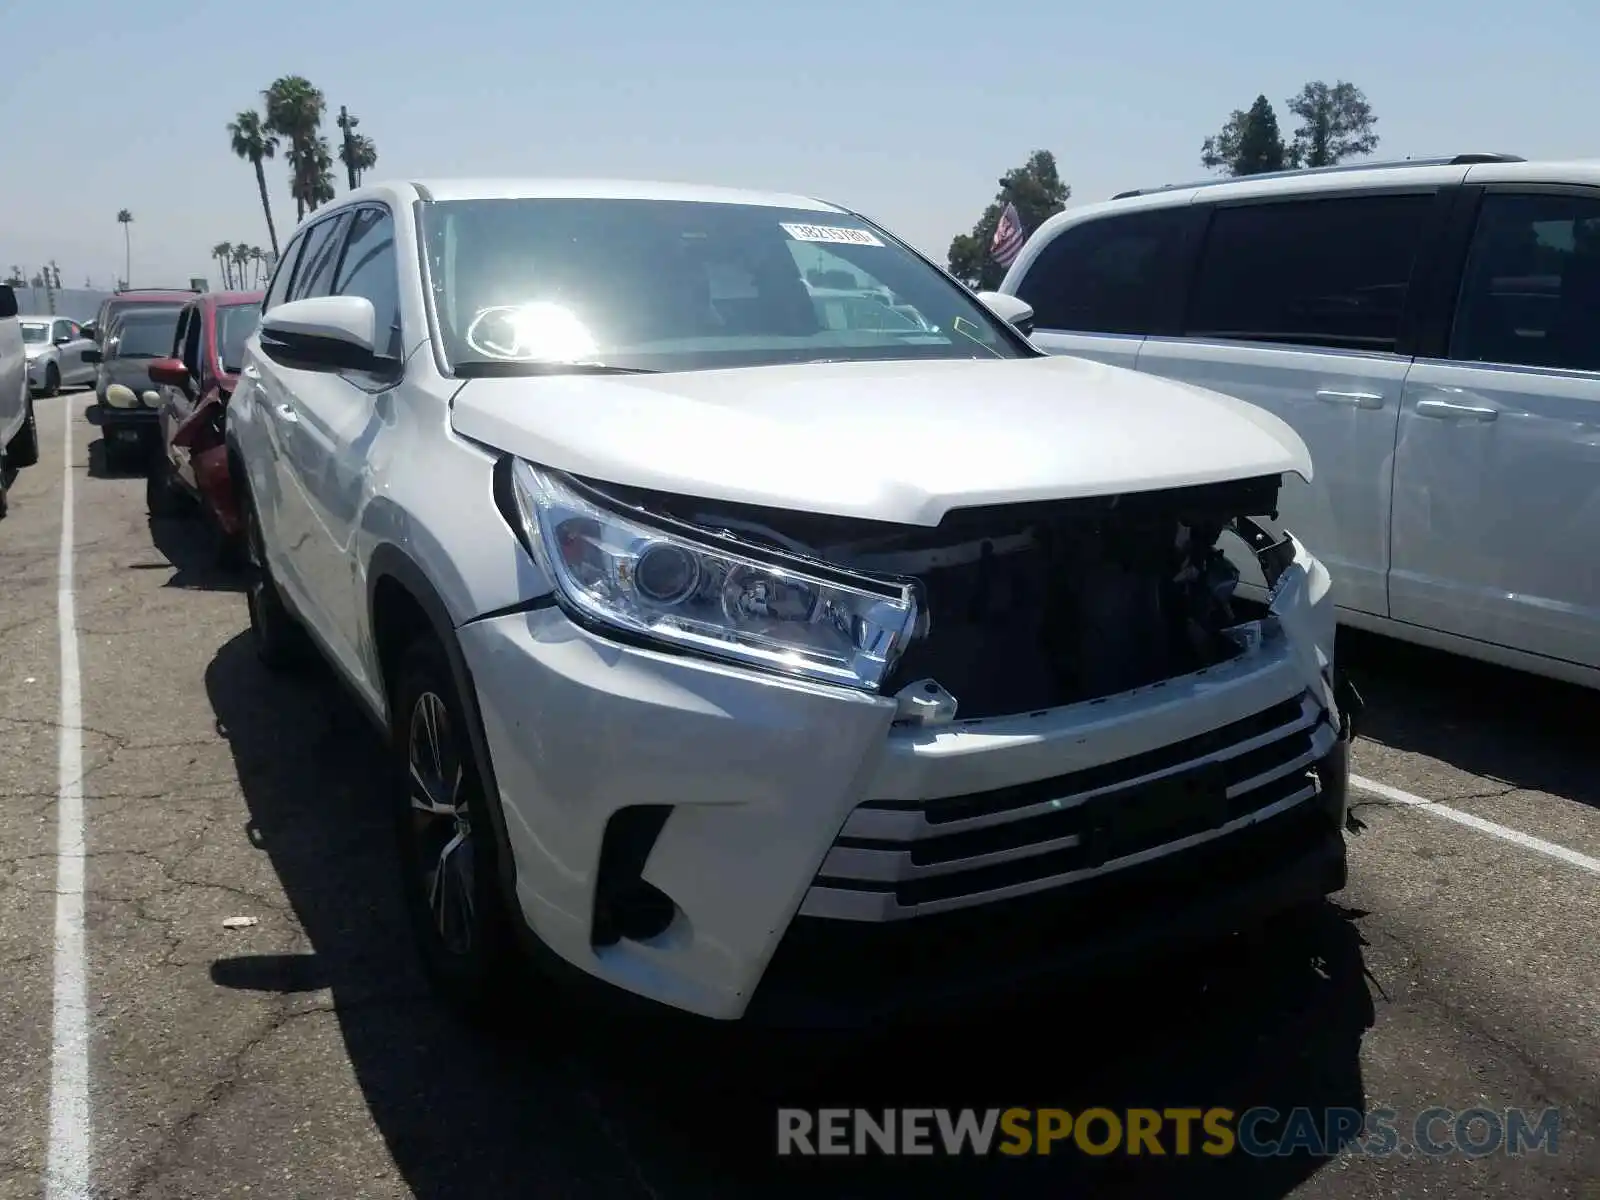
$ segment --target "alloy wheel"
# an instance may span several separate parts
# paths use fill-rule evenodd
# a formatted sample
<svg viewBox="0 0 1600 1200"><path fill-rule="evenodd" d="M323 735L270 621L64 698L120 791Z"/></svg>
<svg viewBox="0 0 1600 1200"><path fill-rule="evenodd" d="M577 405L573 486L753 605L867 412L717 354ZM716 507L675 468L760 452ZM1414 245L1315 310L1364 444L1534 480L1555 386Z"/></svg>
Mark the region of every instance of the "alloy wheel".
<svg viewBox="0 0 1600 1200"><path fill-rule="evenodd" d="M425 690L413 704L408 731L409 800L411 825L423 889L433 928L444 948L455 956L472 952L475 921L475 851L467 795L463 787L463 760L445 702L438 694Z"/></svg>

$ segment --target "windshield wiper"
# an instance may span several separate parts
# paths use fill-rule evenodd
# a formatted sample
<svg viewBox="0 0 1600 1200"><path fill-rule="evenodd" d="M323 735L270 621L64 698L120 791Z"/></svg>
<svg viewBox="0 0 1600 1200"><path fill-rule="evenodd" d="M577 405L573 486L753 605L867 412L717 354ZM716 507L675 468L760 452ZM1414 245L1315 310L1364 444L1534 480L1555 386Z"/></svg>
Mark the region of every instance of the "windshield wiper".
<svg viewBox="0 0 1600 1200"><path fill-rule="evenodd" d="M463 378L482 377L505 377L559 375L641 375L661 373L651 369L616 365L599 362L483 360L471 360L454 364L455 375Z"/></svg>

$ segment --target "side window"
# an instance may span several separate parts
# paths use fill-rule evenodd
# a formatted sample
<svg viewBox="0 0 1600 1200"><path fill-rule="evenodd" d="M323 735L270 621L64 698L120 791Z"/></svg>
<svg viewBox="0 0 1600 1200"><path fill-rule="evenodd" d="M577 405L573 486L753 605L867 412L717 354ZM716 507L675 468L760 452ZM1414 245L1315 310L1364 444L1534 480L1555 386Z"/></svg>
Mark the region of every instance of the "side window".
<svg viewBox="0 0 1600 1200"><path fill-rule="evenodd" d="M191 319L194 309L186 307L181 312L174 332L173 343L168 356L184 361L184 347L186 331Z"/></svg>
<svg viewBox="0 0 1600 1200"><path fill-rule="evenodd" d="M182 359L189 371L191 378L198 383L201 379L203 363L202 358L202 339L204 319L201 310L195 306L187 310L186 326L183 333L183 342Z"/></svg>
<svg viewBox="0 0 1600 1200"><path fill-rule="evenodd" d="M263 312L286 300L289 287L306 241L306 237L302 236L292 242L283 253L265 296L262 307Z"/></svg>
<svg viewBox="0 0 1600 1200"><path fill-rule="evenodd" d="M1600 372L1600 198L1550 194L1490 194L1483 201L1462 281L1449 351L1451 359Z"/></svg>
<svg viewBox="0 0 1600 1200"><path fill-rule="evenodd" d="M63 339L71 339L73 335L70 321L63 319L58 319L53 322L52 335L52 341Z"/></svg>
<svg viewBox="0 0 1600 1200"><path fill-rule="evenodd" d="M1034 309L1037 329L1143 335L1151 332L1168 269L1180 243L1186 209L1168 208L1092 220L1065 229L1043 249L1017 285L1016 295Z"/></svg>
<svg viewBox="0 0 1600 1200"><path fill-rule="evenodd" d="M1220 207L1214 213L1190 297L1185 332L1189 336L1390 351L1395 348L1416 254L1433 197L1414 193Z"/></svg>
<svg viewBox="0 0 1600 1200"><path fill-rule="evenodd" d="M388 355L397 359L401 353L398 270L394 237L394 222L388 211L377 208L365 208L358 211L351 225L344 256L332 294L364 297L373 303L376 315L375 330L389 330Z"/></svg>
<svg viewBox="0 0 1600 1200"><path fill-rule="evenodd" d="M349 223L350 215L347 211L314 225L307 233L303 262L296 274L289 298L293 300L324 296L330 293L344 240L342 235Z"/></svg>

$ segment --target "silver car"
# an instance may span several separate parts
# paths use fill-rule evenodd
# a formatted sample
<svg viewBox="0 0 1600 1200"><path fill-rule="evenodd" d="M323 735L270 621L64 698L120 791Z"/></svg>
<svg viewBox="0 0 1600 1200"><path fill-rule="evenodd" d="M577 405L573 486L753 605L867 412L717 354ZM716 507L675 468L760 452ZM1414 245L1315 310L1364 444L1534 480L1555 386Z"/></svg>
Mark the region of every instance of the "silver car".
<svg viewBox="0 0 1600 1200"><path fill-rule="evenodd" d="M55 395L62 386L93 384L96 376L95 364L84 361L84 352L95 344L83 331L79 323L66 317L43 315L22 315L20 320L28 371L28 386L35 394Z"/></svg>

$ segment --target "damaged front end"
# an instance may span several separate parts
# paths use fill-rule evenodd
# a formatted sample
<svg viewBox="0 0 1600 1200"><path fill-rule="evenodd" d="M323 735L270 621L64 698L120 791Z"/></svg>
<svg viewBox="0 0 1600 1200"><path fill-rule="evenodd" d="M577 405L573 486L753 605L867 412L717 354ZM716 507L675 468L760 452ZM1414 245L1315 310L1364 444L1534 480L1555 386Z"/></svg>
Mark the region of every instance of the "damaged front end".
<svg viewBox="0 0 1600 1200"><path fill-rule="evenodd" d="M735 540L761 545L863 575L916 580L919 602L918 626L881 690L898 698L900 724L929 725L1031 713L1099 699L1214 667L1286 632L1299 639L1311 679L1321 678L1327 706L1333 708L1331 605L1314 603L1315 612L1280 613L1277 603L1289 580L1326 592L1326 573L1288 536L1273 530L1280 479L1271 476L1160 491L953 511L935 528L908 527L811 514L750 509L608 488L613 499ZM1267 611L1240 599L1238 559L1253 557L1267 586ZM1303 579L1309 562L1321 580Z"/></svg>
<svg viewBox="0 0 1600 1200"><path fill-rule="evenodd" d="M204 504L225 537L237 537L242 533L243 524L229 468L225 437L226 395L212 390L174 430L171 439L172 446L187 451L197 490Z"/></svg>

